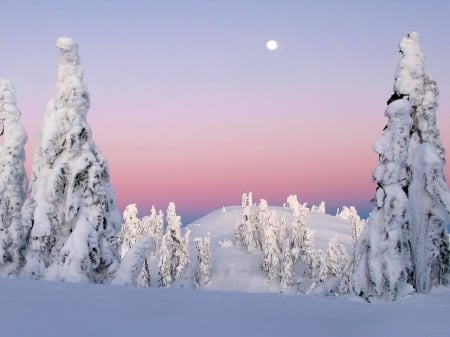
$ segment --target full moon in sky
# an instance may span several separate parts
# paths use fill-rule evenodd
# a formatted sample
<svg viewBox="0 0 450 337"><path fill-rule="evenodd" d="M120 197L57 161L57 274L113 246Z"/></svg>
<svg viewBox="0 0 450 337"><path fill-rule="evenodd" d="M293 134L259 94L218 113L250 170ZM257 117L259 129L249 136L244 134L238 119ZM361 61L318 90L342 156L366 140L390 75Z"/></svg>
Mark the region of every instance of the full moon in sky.
<svg viewBox="0 0 450 337"><path fill-rule="evenodd" d="M273 51L277 49L278 48L278 44L277 41L273 40L268 40L270 41L267 41L266 45L267 49Z"/></svg>

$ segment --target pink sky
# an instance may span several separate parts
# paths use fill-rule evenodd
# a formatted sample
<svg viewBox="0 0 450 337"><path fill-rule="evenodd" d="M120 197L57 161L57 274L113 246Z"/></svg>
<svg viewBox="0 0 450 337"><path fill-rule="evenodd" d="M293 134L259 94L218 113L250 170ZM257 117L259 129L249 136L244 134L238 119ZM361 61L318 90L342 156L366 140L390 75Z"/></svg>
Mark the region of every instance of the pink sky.
<svg viewBox="0 0 450 337"><path fill-rule="evenodd" d="M265 197L271 204L282 204L289 194L298 194L299 200L313 204L325 200L330 214L343 205L356 205L365 214L370 211L374 188L371 177L378 159L371 149L387 121L383 114L390 95L399 57L397 43L409 31L416 30L421 34L429 71L438 84L442 97L438 120L445 148L450 149L450 45L441 41L448 41L450 3L437 3L380 1L362 6L357 0L343 3L288 1L189 1L170 5L165 2L111 2L95 1L81 4L74 1L61 2L49 0L30 4L7 1L2 11L9 13L0 23L0 39L5 47L0 56L0 76L15 83L24 123L30 138L27 149L29 167L47 102L54 92L57 56L55 41L58 36L71 36L79 42L86 83L91 93L91 109L88 116L95 140L108 160L113 181L121 210L127 203L137 203L143 215L148 212L152 204L165 210L169 201L175 201L182 216L189 221L222 205L239 204L242 192L253 191L255 201ZM265 49L265 41L277 38L280 48L273 53Z"/></svg>

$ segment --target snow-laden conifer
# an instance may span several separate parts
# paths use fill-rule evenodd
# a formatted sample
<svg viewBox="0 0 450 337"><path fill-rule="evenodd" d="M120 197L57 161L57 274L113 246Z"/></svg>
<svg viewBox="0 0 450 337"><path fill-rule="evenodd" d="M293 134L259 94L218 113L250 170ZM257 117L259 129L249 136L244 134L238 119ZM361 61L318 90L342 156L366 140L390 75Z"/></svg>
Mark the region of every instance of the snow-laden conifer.
<svg viewBox="0 0 450 337"><path fill-rule="evenodd" d="M290 247L290 242L289 238L286 238L281 252L280 285L280 292L285 292L294 286L294 282L295 275L294 272L294 262Z"/></svg>
<svg viewBox="0 0 450 337"><path fill-rule="evenodd" d="M117 241L121 244L120 251L120 256L123 258L131 247L142 237L141 232L141 221L138 216L138 210L136 204L129 204L125 209L123 213L124 223L121 230L118 235L119 240Z"/></svg>
<svg viewBox="0 0 450 337"><path fill-rule="evenodd" d="M277 217L276 211L271 211L269 217L266 222L262 225L263 231L263 238L264 236L262 247L263 257L262 270L267 272L267 277L268 281L273 282L279 282L281 263L281 253L280 248L277 241L277 229L279 226L279 221Z"/></svg>
<svg viewBox="0 0 450 337"><path fill-rule="evenodd" d="M204 238L196 238L195 240L197 251L198 265L197 270L195 276L195 282L198 286L202 286L206 284L210 281L211 277L211 267L210 240L209 233L208 236Z"/></svg>
<svg viewBox="0 0 450 337"><path fill-rule="evenodd" d="M378 186L376 193L375 207L370 216L356 247L356 264L353 276L353 285L355 293L368 299L373 296L394 300L406 285L408 274L411 269L410 254L407 233L407 197L404 191L407 178L406 169L411 122L411 104L405 98L391 102L385 112L389 120L382 136L375 144L374 149L379 155L380 161L374 173L374 178Z"/></svg>
<svg viewBox="0 0 450 337"><path fill-rule="evenodd" d="M10 82L6 80L0 80L0 121L1 133L3 141L0 147L0 275L9 277L17 274L23 264L23 250L25 246L25 238L22 225L21 210L26 197L27 185L27 179L24 166L25 154L24 147L27 140L27 135L20 121L21 114L16 104L15 90Z"/></svg>
<svg viewBox="0 0 450 337"><path fill-rule="evenodd" d="M83 80L83 72L80 62L77 43L72 38L59 38L56 43L59 50L59 62L55 97L49 101L41 131L39 144L34 156L29 199L25 203L23 213L25 226L29 231L29 240L26 253L26 262L23 272L23 276L73 281L108 282L112 277L118 266L118 254L114 237L120 228L121 216L117 209L114 193L111 185L107 162L93 141L91 129L88 124L86 118L90 103L89 94Z"/></svg>

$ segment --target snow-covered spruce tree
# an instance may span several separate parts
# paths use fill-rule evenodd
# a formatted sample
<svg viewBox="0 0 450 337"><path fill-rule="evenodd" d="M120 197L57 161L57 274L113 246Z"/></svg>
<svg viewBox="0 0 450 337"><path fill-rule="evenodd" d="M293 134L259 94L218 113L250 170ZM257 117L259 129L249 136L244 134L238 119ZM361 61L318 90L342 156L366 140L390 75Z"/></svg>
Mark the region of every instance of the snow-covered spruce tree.
<svg viewBox="0 0 450 337"><path fill-rule="evenodd" d="M40 141L34 156L30 192L23 209L24 224L29 238L26 253L26 263L23 270L24 277L53 279L72 281L109 282L118 267L118 254L115 236L121 226L121 216L117 209L114 192L111 185L107 162L93 141L91 130L86 119L90 103L89 95L83 80L83 72L80 62L77 43L72 38L59 38L56 44L60 52L56 91L55 97L49 102L40 134Z"/></svg>
<svg viewBox="0 0 450 337"><path fill-rule="evenodd" d="M308 228L304 227L303 231L303 235L301 245L301 251L300 260L305 264L304 275L309 278L313 279L317 277L316 272L320 269L320 265L321 261L316 258L317 254L314 248L314 232Z"/></svg>
<svg viewBox="0 0 450 337"><path fill-rule="evenodd" d="M446 227L450 220L447 206L450 206L450 195L447 184L443 175L443 161L438 150L433 144L421 144L416 147L413 159L412 170L412 181L409 187L409 213L412 260L414 268L414 275L413 284L418 292L428 292L432 286L448 285L449 261L449 246L448 233Z"/></svg>
<svg viewBox="0 0 450 337"><path fill-rule="evenodd" d="M196 238L195 240L197 251L198 265L197 270L195 276L195 284L199 286L203 286L209 282L211 277L211 267L210 262L211 258L210 253L210 238L208 233L208 236L204 238Z"/></svg>
<svg viewBox="0 0 450 337"><path fill-rule="evenodd" d="M181 237L181 217L176 215L174 204L170 202L167 215L168 222L168 226L163 238L163 242L161 246L161 252L159 264L160 286L167 286L172 281L179 280L184 273L189 263L189 256L188 247L190 230L186 231L185 235ZM170 274L170 278L166 276L168 271Z"/></svg>
<svg viewBox="0 0 450 337"><path fill-rule="evenodd" d="M295 216L294 220L291 225L290 238L291 236L291 246L293 258L295 264L305 253L305 246L304 242L305 238L305 224L310 212L306 205L300 205L298 209L297 216Z"/></svg>
<svg viewBox="0 0 450 337"><path fill-rule="evenodd" d="M141 221L138 216L138 210L136 204L129 204L125 209L123 213L124 223L121 230L118 235L118 241L120 245L120 255L122 259L131 247L142 237L141 232Z"/></svg>
<svg viewBox="0 0 450 337"><path fill-rule="evenodd" d="M278 282L280 277L281 263L281 253L279 245L277 241L277 228L279 228L279 221L277 217L276 211L272 211L267 221L262 225L264 238L262 246L263 257L262 270L267 272L267 280L270 282Z"/></svg>
<svg viewBox="0 0 450 337"><path fill-rule="evenodd" d="M321 276L322 282L330 278L335 278L339 279L338 288L334 290L334 291L340 294L346 294L349 290L349 283L351 262L351 258L347 252L344 246L338 242L337 237L333 237L335 238L330 239L328 247L326 254L326 260L323 266L323 274L321 271Z"/></svg>
<svg viewBox="0 0 450 337"><path fill-rule="evenodd" d="M23 250L25 246L25 239L22 224L21 211L26 195L28 181L26 175L24 167L25 154L24 147L27 140L27 136L23 127L20 121L21 114L16 105L15 91L11 83L6 80L0 80L0 125L2 128L3 142L0 146L0 276L10 277L16 275L19 271L23 264Z"/></svg>
<svg viewBox="0 0 450 337"><path fill-rule="evenodd" d="M172 281L171 270L171 258L169 249L167 245L167 237L168 236L164 235L162 240L160 253L160 257L158 265L158 269L159 279L158 283L159 287L166 287L170 285Z"/></svg>
<svg viewBox="0 0 450 337"><path fill-rule="evenodd" d="M356 208L354 206L346 207L348 206L343 206L342 210L338 213L337 217L350 221L351 226L352 228L352 232L353 248L355 251L356 244L362 232L362 230L364 226L364 222L360 217L357 212Z"/></svg>
<svg viewBox="0 0 450 337"><path fill-rule="evenodd" d="M175 232L174 234L176 237L180 237L181 235L180 233L181 221L180 217L176 215L176 206L174 202L170 202L167 209L166 213L166 217L167 225L169 231L171 230Z"/></svg>
<svg viewBox="0 0 450 337"><path fill-rule="evenodd" d="M286 239L281 252L282 260L280 274L280 292L284 293L288 290L293 287L295 274L294 273L294 262L293 257L291 253L290 242L289 238Z"/></svg>
<svg viewBox="0 0 450 337"><path fill-rule="evenodd" d="M235 225L234 238L235 245L241 246L240 245L245 245L245 239L248 225L247 224L248 221L250 221L250 207L244 205L244 209L241 218Z"/></svg>
<svg viewBox="0 0 450 337"><path fill-rule="evenodd" d="M389 104L385 113L389 120L382 136L374 145L374 150L380 155L380 161L374 173L374 178L378 185L376 193L375 207L370 216L356 247L355 259L355 267L353 277L353 288L356 294L365 298L376 297L395 300L406 285L411 269L411 264L407 228L407 197L404 191L407 177L406 166L408 151L410 128L412 124L411 113L411 106L408 100L398 99Z"/></svg>
<svg viewBox="0 0 450 337"><path fill-rule="evenodd" d="M164 236L164 215L161 210L157 213L155 208L153 205L151 209L150 215L144 216L141 220L141 236L153 236L155 243L155 247L154 254L160 250L163 234Z"/></svg>
<svg viewBox="0 0 450 337"><path fill-rule="evenodd" d="M394 88L396 96L406 96L411 103L413 123L407 165L409 187L407 191L409 198L409 232L413 266L411 284L420 292L428 292L432 286L440 284L447 284L449 255L447 249L448 243L446 226L449 218L450 207L445 205L445 195L449 195L448 188L445 182L443 166L445 162L445 154L436 123L436 113L438 106L438 91L436 82L432 80L425 67L425 60L421 49L419 36L416 32L412 32L403 38L399 45L402 56L398 69ZM436 152L441 162L436 159ZM419 144L427 144L424 148Z"/></svg>

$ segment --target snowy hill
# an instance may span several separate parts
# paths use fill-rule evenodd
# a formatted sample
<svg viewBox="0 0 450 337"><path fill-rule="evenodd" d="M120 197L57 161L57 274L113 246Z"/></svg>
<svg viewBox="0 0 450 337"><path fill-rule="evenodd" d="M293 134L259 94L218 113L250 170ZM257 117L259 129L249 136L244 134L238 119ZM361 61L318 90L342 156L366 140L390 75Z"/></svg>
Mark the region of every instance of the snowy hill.
<svg viewBox="0 0 450 337"><path fill-rule="evenodd" d="M231 206L224 209L216 210L186 226L184 230L191 230L191 238L204 237L209 233L211 242L211 261L212 265L211 280L204 288L210 290L218 290L252 292L279 292L279 286L267 282L265 273L261 271L262 253L252 254L247 253L243 247L233 245L235 225L241 217L243 210L242 206ZM349 221L323 213L311 212L306 222L306 226L315 232L315 248L326 250L330 239L337 235L339 241L345 245L350 254L352 250L351 225ZM293 222L292 210L282 207L270 207L271 210L276 210L279 216L285 215L288 223ZM191 240L190 249L191 262L195 262L196 251L194 241ZM195 267L195 263L191 263L191 268ZM193 274L192 270L186 274Z"/></svg>

